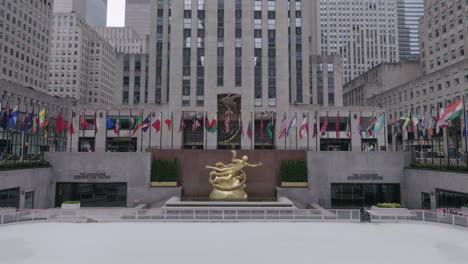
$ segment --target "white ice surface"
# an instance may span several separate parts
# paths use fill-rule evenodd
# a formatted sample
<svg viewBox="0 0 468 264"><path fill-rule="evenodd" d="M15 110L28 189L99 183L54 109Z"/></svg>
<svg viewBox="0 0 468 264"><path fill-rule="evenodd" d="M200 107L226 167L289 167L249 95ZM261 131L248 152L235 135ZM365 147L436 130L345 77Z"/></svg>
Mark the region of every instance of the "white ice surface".
<svg viewBox="0 0 468 264"><path fill-rule="evenodd" d="M108 223L84 224L62 223L38 223L15 225L0 227L0 264L57 264L61 263L74 264L120 264L211 263L224 264L235 263L284 264L307 263L360 263L425 264L468 263L468 230L459 229L441 225L414 224L302 223Z"/></svg>

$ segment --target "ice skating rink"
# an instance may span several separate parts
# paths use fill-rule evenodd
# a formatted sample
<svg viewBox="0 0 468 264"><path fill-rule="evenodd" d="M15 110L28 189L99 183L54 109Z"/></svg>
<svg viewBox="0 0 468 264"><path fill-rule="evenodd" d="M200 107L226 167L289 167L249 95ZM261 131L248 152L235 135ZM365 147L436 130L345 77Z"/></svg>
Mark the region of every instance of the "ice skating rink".
<svg viewBox="0 0 468 264"><path fill-rule="evenodd" d="M391 264L422 263L427 264L468 263L468 230L442 225L414 223L383 224L337 223L91 223L82 224L66 223L33 223L0 227L0 264L31 264L121 264L210 263L224 264L237 263L287 264L304 263L354 263L365 264L387 263Z"/></svg>

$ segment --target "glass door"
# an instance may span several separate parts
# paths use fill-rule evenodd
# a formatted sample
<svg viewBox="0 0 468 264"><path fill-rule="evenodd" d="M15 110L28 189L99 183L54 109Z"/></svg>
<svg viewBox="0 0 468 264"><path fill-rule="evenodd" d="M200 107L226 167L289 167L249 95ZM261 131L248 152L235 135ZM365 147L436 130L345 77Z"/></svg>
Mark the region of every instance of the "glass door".
<svg viewBox="0 0 468 264"><path fill-rule="evenodd" d="M29 191L31 192L26 192L25 195L24 208L27 209L33 209L34 207L34 191Z"/></svg>

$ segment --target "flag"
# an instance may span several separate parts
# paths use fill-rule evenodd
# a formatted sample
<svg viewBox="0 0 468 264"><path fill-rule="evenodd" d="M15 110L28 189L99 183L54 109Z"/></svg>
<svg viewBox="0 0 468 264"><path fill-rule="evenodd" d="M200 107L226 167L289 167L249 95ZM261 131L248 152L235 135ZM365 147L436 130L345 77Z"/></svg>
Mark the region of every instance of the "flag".
<svg viewBox="0 0 468 264"><path fill-rule="evenodd" d="M412 129L411 131L413 132L417 130L417 126L419 123L419 119L417 113L413 113L412 120Z"/></svg>
<svg viewBox="0 0 468 264"><path fill-rule="evenodd" d="M134 126L132 136L134 136L139 129L143 126L143 116L141 111L135 123L134 122Z"/></svg>
<svg viewBox="0 0 468 264"><path fill-rule="evenodd" d="M297 118L297 114L296 112L289 124L286 132L286 136L289 136L291 131L294 127L296 127Z"/></svg>
<svg viewBox="0 0 468 264"><path fill-rule="evenodd" d="M144 121L143 120L142 128L143 132L145 132L146 133L151 125L151 116L150 113Z"/></svg>
<svg viewBox="0 0 468 264"><path fill-rule="evenodd" d="M351 112L350 112L347 118L346 125L346 136L349 138L351 138Z"/></svg>
<svg viewBox="0 0 468 264"><path fill-rule="evenodd" d="M281 140L281 138L286 136L286 114L284 114L283 117L282 121L280 125L279 137Z"/></svg>
<svg viewBox="0 0 468 264"><path fill-rule="evenodd" d="M462 115L463 111L463 99L461 99L455 103L451 103L445 110L442 114L442 118L447 122L455 119Z"/></svg>
<svg viewBox="0 0 468 264"><path fill-rule="evenodd" d="M363 134L362 133L362 113L360 117L359 116L359 121L357 127L358 134L359 134L362 139Z"/></svg>
<svg viewBox="0 0 468 264"><path fill-rule="evenodd" d="M73 123L73 118L72 113L70 113L70 117L68 123L69 121L68 129L68 133L70 136L75 134Z"/></svg>
<svg viewBox="0 0 468 264"><path fill-rule="evenodd" d="M375 134L379 133L385 125L385 117L382 113L379 118L377 118L376 122L374 124L372 133Z"/></svg>
<svg viewBox="0 0 468 264"><path fill-rule="evenodd" d="M208 132L213 133L217 131L217 121L215 117L210 123L208 116L208 113L205 117L205 128Z"/></svg>
<svg viewBox="0 0 468 264"><path fill-rule="evenodd" d="M19 106L20 105L16 104L13 110L10 114L9 119L9 127L13 129L15 127L17 120L19 112Z"/></svg>
<svg viewBox="0 0 468 264"><path fill-rule="evenodd" d="M197 130L201 125L196 117L196 114L194 114L192 120L192 132Z"/></svg>
<svg viewBox="0 0 468 264"><path fill-rule="evenodd" d="M55 126L55 131L58 133L60 133L67 128L67 127L63 118L61 112L59 112L57 118Z"/></svg>
<svg viewBox="0 0 468 264"><path fill-rule="evenodd" d="M270 138L273 139L274 129L274 115L272 112L270 120L267 126L267 132Z"/></svg>
<svg viewBox="0 0 468 264"><path fill-rule="evenodd" d="M181 113L181 117L180 120L178 133L181 133L186 127L185 120L184 122L184 117L183 113Z"/></svg>
<svg viewBox="0 0 468 264"><path fill-rule="evenodd" d="M250 140L252 140L252 131L251 122L252 124L251 119L248 125L247 131L247 135Z"/></svg>
<svg viewBox="0 0 468 264"><path fill-rule="evenodd" d="M119 134L120 126L120 114L119 112L119 116L115 123L114 128L114 132L115 134Z"/></svg>
<svg viewBox="0 0 468 264"><path fill-rule="evenodd" d="M437 106L436 111L436 134L439 134L440 132L440 128L442 125L442 128L446 126L445 122L440 122L440 117L439 106Z"/></svg>
<svg viewBox="0 0 468 264"><path fill-rule="evenodd" d="M134 130L136 122L135 123L135 118L130 114L129 124L129 128L130 130Z"/></svg>
<svg viewBox="0 0 468 264"><path fill-rule="evenodd" d="M324 122L321 128L320 133L321 131L321 135L322 137L327 133L328 119L328 112L327 115L324 120Z"/></svg>
<svg viewBox="0 0 468 264"><path fill-rule="evenodd" d="M243 138L244 134L243 133L243 128L242 117L243 116L239 115L239 125L238 123L239 127L239 133L242 138Z"/></svg>
<svg viewBox="0 0 468 264"><path fill-rule="evenodd" d="M375 121L376 121L375 117L372 117L370 121L369 120L368 128L367 128L365 133L366 137L370 137L373 136L373 130L375 125Z"/></svg>
<svg viewBox="0 0 468 264"><path fill-rule="evenodd" d="M45 126L46 113L46 109L44 107L41 111L40 109L39 116L39 129L43 129Z"/></svg>
<svg viewBox="0 0 468 264"><path fill-rule="evenodd" d="M155 130L157 134L160 131L161 127L162 114L161 112L158 118L152 125L152 126Z"/></svg>
<svg viewBox="0 0 468 264"><path fill-rule="evenodd" d="M167 126L169 131L171 131L172 127L172 117L169 117L164 121Z"/></svg>
<svg viewBox="0 0 468 264"><path fill-rule="evenodd" d="M336 117L335 124L335 128L336 138L339 138L340 137L339 132L339 112L338 112Z"/></svg>
<svg viewBox="0 0 468 264"><path fill-rule="evenodd" d="M263 114L262 112L260 123L260 139L263 140L264 138L264 125Z"/></svg>
<svg viewBox="0 0 468 264"><path fill-rule="evenodd" d="M95 111L94 116L94 133L97 134L98 132L98 123L97 114Z"/></svg>
<svg viewBox="0 0 468 264"><path fill-rule="evenodd" d="M304 135L303 135L302 131L305 131L305 135L309 136L308 135L309 133L308 129L309 131L308 118L306 117L305 116L299 130L299 138L302 139L303 139Z"/></svg>
<svg viewBox="0 0 468 264"><path fill-rule="evenodd" d="M49 119L49 113L47 113L45 118L44 125L44 138L48 138L49 134L48 136Z"/></svg>
<svg viewBox="0 0 468 264"><path fill-rule="evenodd" d="M428 135L432 137L433 136L434 122L434 117L432 115L432 111L431 111L429 119L428 131Z"/></svg>
<svg viewBox="0 0 468 264"><path fill-rule="evenodd" d="M107 130L113 129L115 126L115 124L108 115L107 113L106 115L106 124Z"/></svg>
<svg viewBox="0 0 468 264"><path fill-rule="evenodd" d="M421 130L422 132L424 137L426 137L427 133L427 124L425 112L424 111L422 119Z"/></svg>
<svg viewBox="0 0 468 264"><path fill-rule="evenodd" d="M225 131L227 135L230 135L230 112L228 109L225 121Z"/></svg>
<svg viewBox="0 0 468 264"><path fill-rule="evenodd" d="M79 124L80 130L85 130L89 124L88 123L85 117L85 113L83 111L80 116Z"/></svg>
<svg viewBox="0 0 468 264"><path fill-rule="evenodd" d="M7 129L9 121L9 117L10 113L9 103L7 102L5 107L5 111L4 109L1 120L1 125L4 130Z"/></svg>
<svg viewBox="0 0 468 264"><path fill-rule="evenodd" d="M32 130L33 133L36 133L38 129L38 125L39 121L37 115L35 115L33 119L33 123Z"/></svg>
<svg viewBox="0 0 468 264"><path fill-rule="evenodd" d="M24 125L23 123L22 127L22 131L26 131L32 129L33 127L34 118L35 114L34 113L34 108L33 110L25 119Z"/></svg>
<svg viewBox="0 0 468 264"><path fill-rule="evenodd" d="M398 123L399 127L403 128L407 128L410 124L411 122L410 113L409 111L405 113L401 118L396 121Z"/></svg>
<svg viewBox="0 0 468 264"><path fill-rule="evenodd" d="M24 118L20 128L21 128L21 131L25 131L25 127L29 118L28 107L28 105L26 105L26 110ZM1 110L1 105L0 108Z"/></svg>
<svg viewBox="0 0 468 264"><path fill-rule="evenodd" d="M317 123L316 119L314 119L313 132L313 137L314 139L317 135Z"/></svg>

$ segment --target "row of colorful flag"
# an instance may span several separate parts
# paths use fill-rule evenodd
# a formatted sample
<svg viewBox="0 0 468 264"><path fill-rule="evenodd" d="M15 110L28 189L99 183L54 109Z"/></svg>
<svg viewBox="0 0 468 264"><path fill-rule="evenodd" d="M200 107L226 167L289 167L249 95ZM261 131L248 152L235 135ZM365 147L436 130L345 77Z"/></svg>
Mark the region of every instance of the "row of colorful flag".
<svg viewBox="0 0 468 264"><path fill-rule="evenodd" d="M156 133L160 132L162 128L164 122L170 132L173 128L173 119L172 115L163 121L161 112L153 123L151 113L144 117L142 111L136 118L131 116L129 125L132 137L141 129L142 133L146 133L150 127L154 128ZM363 131L362 124L362 115L359 119L357 129L358 133L361 137L365 136L370 137L380 132L385 124L385 117L382 115L378 117L372 117L366 130ZM297 113L295 113L291 120L287 122L286 114L284 114L280 125L278 139L287 138L297 126ZM313 121L313 137L314 139L320 130L321 138L328 134L328 113L319 131L318 129L316 117ZM119 134L121 121L119 116L115 121L106 113L106 126L107 130L113 130L115 134ZM204 127L207 132L214 133L218 130L218 122L216 118L210 119L207 113L204 118ZM309 134L309 117L305 116L298 130L298 135L301 140ZM266 127L266 131L270 138L274 138L275 119L272 113ZM231 128L231 122L230 113L227 113L224 125L224 132L229 135L232 133ZM86 130L89 124L85 117L85 113L83 111L80 116L80 130ZM346 122L346 137L351 138L351 113L349 113ZM178 134L185 130L187 126L185 122L184 114L182 112L179 123ZM195 131L202 126L194 113L192 120L192 125L191 130ZM263 117L260 121L260 138L263 139L265 137L265 129ZM335 123L335 128L336 138L339 138L339 111ZM252 139L252 122L248 122L248 125L246 133L249 139ZM98 133L97 117L95 112L93 121L94 127L94 132ZM242 119L238 119L239 134L243 136L243 128ZM70 134L75 133L72 129Z"/></svg>
<svg viewBox="0 0 468 264"><path fill-rule="evenodd" d="M31 131L33 134L41 130L44 130L44 137L48 137L49 120L50 118L49 114L45 107L39 110L37 114L35 113L34 108L30 114L26 108L25 116L21 124L18 123L19 111L19 103L17 103L13 109L10 109L8 100L3 108L2 102L3 103L2 99L0 97L0 108L1 112L0 117L0 125L4 130L9 129L15 129L18 125L22 132L26 132ZM67 126L62 116L61 112L59 112L57 118L55 126L55 132L60 133L65 130Z"/></svg>
<svg viewBox="0 0 468 264"><path fill-rule="evenodd" d="M395 133L399 133L402 128L407 131L414 132L418 130L418 125L421 124L420 130L425 137L427 135L432 136L435 128L436 135L440 133L440 129L447 127L447 123L459 117L463 114L464 108L464 102L462 98L456 102L452 101L445 109L441 108L440 110L438 105L436 108L436 116L434 117L431 112L430 117L426 117L425 112L423 115L421 120L419 119L418 114L411 111L407 111L402 117L394 121ZM465 124L465 128L467 127Z"/></svg>

